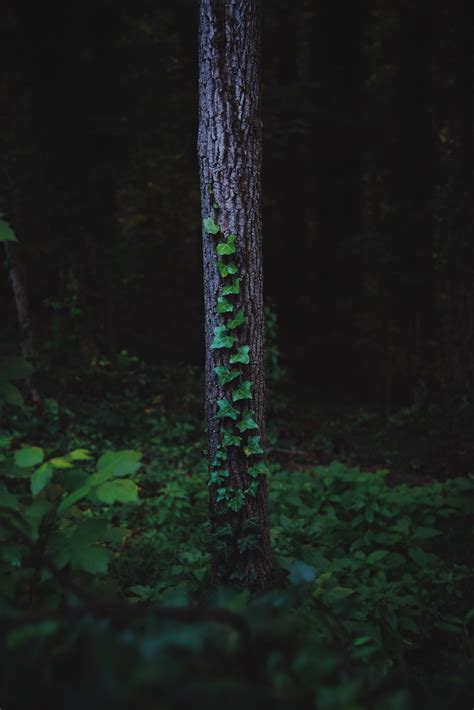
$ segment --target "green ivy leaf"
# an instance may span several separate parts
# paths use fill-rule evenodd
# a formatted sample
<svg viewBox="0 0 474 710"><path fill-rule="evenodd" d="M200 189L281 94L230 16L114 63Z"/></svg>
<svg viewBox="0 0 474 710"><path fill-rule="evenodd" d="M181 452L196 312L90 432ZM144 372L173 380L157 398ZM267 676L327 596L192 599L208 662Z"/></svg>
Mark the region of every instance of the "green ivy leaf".
<svg viewBox="0 0 474 710"><path fill-rule="evenodd" d="M240 447L242 441L241 437L234 434L230 431L224 428L223 428L221 432L221 444L223 447L234 446Z"/></svg>
<svg viewBox="0 0 474 710"><path fill-rule="evenodd" d="M216 252L218 256L229 255L236 253L235 241L237 236L232 234L227 237L225 241L217 244L216 248Z"/></svg>
<svg viewBox="0 0 474 710"><path fill-rule="evenodd" d="M247 494L253 497L256 497L259 485L259 481L253 480L255 481L251 481L248 487L245 491L245 494Z"/></svg>
<svg viewBox="0 0 474 710"><path fill-rule="evenodd" d="M256 435L248 438L247 444L244 448L244 452L247 457L252 455L263 454L264 450L261 445L260 436Z"/></svg>
<svg viewBox="0 0 474 710"><path fill-rule="evenodd" d="M239 489L240 490L231 489L228 504L228 508L235 512L237 512L243 508L245 504L245 497L243 491Z"/></svg>
<svg viewBox="0 0 474 710"><path fill-rule="evenodd" d="M225 297L220 296L217 300L216 311L219 314L227 313L233 311L234 307Z"/></svg>
<svg viewBox="0 0 474 710"><path fill-rule="evenodd" d="M218 450L215 454L211 465L218 468L220 464L226 462L227 460L227 452L222 450Z"/></svg>
<svg viewBox="0 0 474 710"><path fill-rule="evenodd" d="M53 466L51 466L49 462L45 462L34 472L30 480L31 492L33 496L37 495L48 485L52 478L54 470Z"/></svg>
<svg viewBox="0 0 474 710"><path fill-rule="evenodd" d="M222 400L217 400L217 404L219 408L218 412L216 416L218 418L223 418L227 417L236 420L239 415L239 411L234 407L232 405L230 401L226 399L220 399Z"/></svg>
<svg viewBox="0 0 474 710"><path fill-rule="evenodd" d="M225 469L217 469L211 471L208 483L208 486L221 484L224 480L230 476L229 470Z"/></svg>
<svg viewBox="0 0 474 710"><path fill-rule="evenodd" d="M216 494L216 502L222 502L227 500L229 496L229 491L231 490L225 487L221 487L217 489Z"/></svg>
<svg viewBox="0 0 474 710"><path fill-rule="evenodd" d="M220 276L224 278L230 275L235 275L238 271L236 264L232 262L228 264L220 261L217 264L217 265Z"/></svg>
<svg viewBox="0 0 474 710"><path fill-rule="evenodd" d="M252 390L252 382L249 380L243 380L240 386L232 391L232 398L233 402L246 399L251 399L252 397L251 388Z"/></svg>
<svg viewBox="0 0 474 710"><path fill-rule="evenodd" d="M212 217L207 217L209 218L204 219L203 223L204 229L208 234L212 234L214 235L219 233L220 229L219 225L217 225L214 221Z"/></svg>
<svg viewBox="0 0 474 710"><path fill-rule="evenodd" d="M250 360L249 354L250 350L250 346L244 345L238 348L236 353L230 355L229 360L230 364L234 364L238 363L245 364L249 364Z"/></svg>
<svg viewBox="0 0 474 710"><path fill-rule="evenodd" d="M248 430L258 429L258 425L253 416L253 412L250 410L245 410L242 415L241 421L237 422L237 429L242 433Z"/></svg>
<svg viewBox="0 0 474 710"><path fill-rule="evenodd" d="M0 219L0 242L13 241L17 241L16 237L12 229L8 223L4 220Z"/></svg>
<svg viewBox="0 0 474 710"><path fill-rule="evenodd" d="M231 348L233 346L236 339L235 336L227 335L227 328L225 325L221 325L214 328L214 339L211 344L210 348L213 349Z"/></svg>
<svg viewBox="0 0 474 710"><path fill-rule="evenodd" d="M235 277L232 282L232 284L224 286L222 289L222 295L225 296L232 295L236 295L240 293L240 279L239 277Z"/></svg>
<svg viewBox="0 0 474 710"><path fill-rule="evenodd" d="M233 380L237 378L241 374L239 370L230 368L226 366L219 366L214 368L215 373L217 374L219 384L224 385Z"/></svg>
<svg viewBox="0 0 474 710"><path fill-rule="evenodd" d="M236 328L244 324L246 320L244 314L243 310L239 310L236 314L234 318L228 321L227 326L229 330L235 329Z"/></svg>
<svg viewBox="0 0 474 710"><path fill-rule="evenodd" d="M15 452L14 460L16 465L21 468L26 468L34 466L43 462L44 457L44 453L42 448L38 447L26 447L20 449Z"/></svg>
<svg viewBox="0 0 474 710"><path fill-rule="evenodd" d="M137 502L138 498L138 488L136 484L129 479L119 479L105 482L96 488L95 491L97 496L100 501L106 504L112 504L116 502L124 503Z"/></svg>
<svg viewBox="0 0 474 710"><path fill-rule="evenodd" d="M256 478L260 476L265 476L269 475L269 471L265 462L261 461L248 468L248 475L252 477L252 478Z"/></svg>

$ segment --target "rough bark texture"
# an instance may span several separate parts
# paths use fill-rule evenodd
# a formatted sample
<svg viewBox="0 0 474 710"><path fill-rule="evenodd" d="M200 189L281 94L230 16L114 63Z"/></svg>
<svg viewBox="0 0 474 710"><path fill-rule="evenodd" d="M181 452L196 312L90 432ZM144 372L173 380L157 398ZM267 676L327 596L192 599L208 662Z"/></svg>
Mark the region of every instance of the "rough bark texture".
<svg viewBox="0 0 474 710"><path fill-rule="evenodd" d="M224 235L237 234L236 261L241 279L241 292L234 304L245 311L246 323L238 333L239 344L249 344L251 361L245 376L253 382L253 406L261 438L264 443L264 405L265 401L261 205L261 164L262 140L261 133L259 57L260 43L260 9L258 0L201 0L199 66L200 111L198 149L200 164L202 219L212 216L219 225ZM247 496L245 508L237 513L222 512L215 501L215 491L211 486L210 503L211 520L214 530L225 520L231 524L233 532L224 557L216 550L214 557L214 582L219 583L233 583L261 587L266 586L271 575L272 565L266 510L266 481L262 479L256 497ZM214 327L223 324L223 317L215 314L215 306L220 290L220 280L216 265L215 238L203 231L206 352L206 408L208 427L208 450L210 462L219 446L219 432L216 401L226 395L218 383L213 368L226 362L226 353L210 350ZM241 450L231 446L229 453L230 486L243 490L248 486L247 461ZM258 549L239 553L238 541L252 525L258 532ZM212 207L215 202L220 206L217 210Z"/></svg>

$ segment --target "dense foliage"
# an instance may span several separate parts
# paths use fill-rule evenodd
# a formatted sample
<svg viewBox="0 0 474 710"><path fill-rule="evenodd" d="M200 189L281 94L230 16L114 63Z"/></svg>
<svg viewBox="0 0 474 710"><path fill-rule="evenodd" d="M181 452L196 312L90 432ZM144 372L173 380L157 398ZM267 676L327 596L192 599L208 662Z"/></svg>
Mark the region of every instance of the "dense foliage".
<svg viewBox="0 0 474 710"><path fill-rule="evenodd" d="M465 533L473 527L474 480L472 476L416 485L391 480L387 467L365 472L350 463L350 455L322 466L307 461L285 465L275 452L271 457L270 526L278 570L273 590L264 595L209 589L210 544L199 379L191 368L150 368L124 354L120 371L106 365L88 373L68 372L56 386L57 399L47 399L43 413L4 405L10 427L2 436L0 512L1 547L2 703L7 707L26 707L41 700L52 708L112 707L181 708L191 704L218 708L224 700L229 707L314 707L326 709L470 707L472 694L473 558ZM275 413L270 422L270 438L277 453L285 421ZM360 412L351 424L355 433L366 430L372 420ZM20 361L8 360L9 377L22 375ZM314 442L312 456L324 458Z"/></svg>

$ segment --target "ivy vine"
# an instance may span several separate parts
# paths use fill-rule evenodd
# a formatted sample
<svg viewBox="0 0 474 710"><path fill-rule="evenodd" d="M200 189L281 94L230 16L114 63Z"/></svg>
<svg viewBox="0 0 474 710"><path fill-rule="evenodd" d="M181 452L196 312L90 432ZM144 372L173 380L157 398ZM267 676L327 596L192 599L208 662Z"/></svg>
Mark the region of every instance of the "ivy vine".
<svg viewBox="0 0 474 710"><path fill-rule="evenodd" d="M215 305L215 312L223 322L214 328L214 336L209 348L222 351L224 363L215 367L214 371L219 385L224 390L225 396L216 401L219 443L210 465L209 486L215 486L219 514L239 511L245 506L247 497L256 497L261 477L268 475L260 433L253 406L252 382L249 375L250 363L250 345L240 343L239 334L247 319L242 308L237 308L237 301L240 294L241 277L239 273L239 259L236 234L224 235L214 216L208 216L203 222L205 234L215 238L214 252L220 281L219 293ZM247 478L246 489L234 488L230 485L230 474L228 464L229 450L233 446L242 452L247 462ZM232 527L227 523L223 523L216 532L223 536L232 534ZM249 548L249 536L238 541L241 553ZM211 197L212 208L217 212L220 208L213 198L212 186L207 189ZM243 523L245 528L258 526L258 521L251 518Z"/></svg>

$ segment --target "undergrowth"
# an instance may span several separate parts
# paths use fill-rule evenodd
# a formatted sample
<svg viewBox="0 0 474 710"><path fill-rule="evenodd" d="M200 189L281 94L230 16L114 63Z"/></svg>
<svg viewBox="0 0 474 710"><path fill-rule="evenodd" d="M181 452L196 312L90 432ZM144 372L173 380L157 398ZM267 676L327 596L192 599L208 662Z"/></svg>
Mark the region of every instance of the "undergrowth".
<svg viewBox="0 0 474 710"><path fill-rule="evenodd" d="M393 484L388 468L366 472L344 460L324 463L270 458L270 526L276 566L273 588L264 594L210 588L207 472L203 453L204 441L197 374L187 368L148 368L128 360L121 371L105 367L88 375L66 373L41 413L4 406L0 484L0 598L2 637L0 681L0 706L7 708L39 707L58 708L177 708L192 707L307 708L326 710L407 710L411 708L471 708L473 695L473 638L474 632L472 535L474 484L473 475L419 485ZM275 420L269 423L275 451L281 423Z"/></svg>

